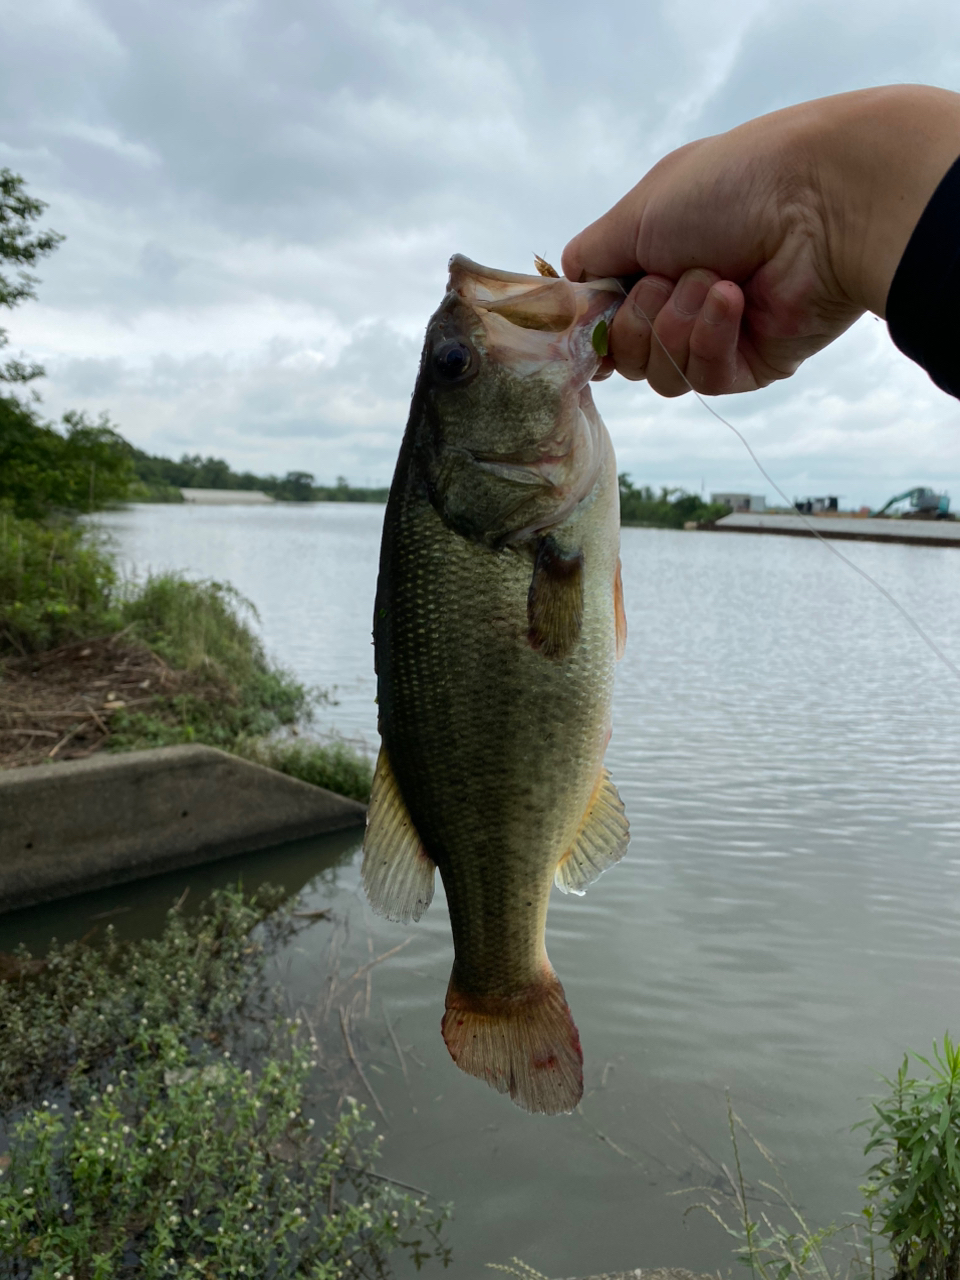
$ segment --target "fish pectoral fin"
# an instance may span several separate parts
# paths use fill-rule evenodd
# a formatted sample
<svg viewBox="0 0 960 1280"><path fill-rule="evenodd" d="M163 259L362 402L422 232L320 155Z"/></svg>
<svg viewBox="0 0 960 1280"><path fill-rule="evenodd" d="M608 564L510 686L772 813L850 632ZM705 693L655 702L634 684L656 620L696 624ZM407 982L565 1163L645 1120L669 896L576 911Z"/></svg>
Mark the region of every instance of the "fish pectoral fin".
<svg viewBox="0 0 960 1280"><path fill-rule="evenodd" d="M434 893L435 864L425 851L399 790L387 753L381 747L373 781L363 848L362 880L370 904L375 913L402 923L419 920L431 901Z"/></svg>
<svg viewBox="0 0 960 1280"><path fill-rule="evenodd" d="M513 1101L529 1112L559 1114L572 1112L582 1096L582 1054L579 1037L560 981L547 962L542 980L516 996L478 997L459 991L451 978L441 1032L451 1056L460 1069L483 1080L500 1093L508 1093Z"/></svg>
<svg viewBox="0 0 960 1280"><path fill-rule="evenodd" d="M564 658L573 648L581 635L584 603L583 572L583 554L578 552L571 555L561 551L552 536L542 538L537 550L527 603L529 643L547 658L555 660Z"/></svg>
<svg viewBox="0 0 960 1280"><path fill-rule="evenodd" d="M629 841L629 825L620 796L607 770L603 769L596 789L586 812L575 842L558 864L555 874L555 883L563 892L579 895L607 869L623 857Z"/></svg>

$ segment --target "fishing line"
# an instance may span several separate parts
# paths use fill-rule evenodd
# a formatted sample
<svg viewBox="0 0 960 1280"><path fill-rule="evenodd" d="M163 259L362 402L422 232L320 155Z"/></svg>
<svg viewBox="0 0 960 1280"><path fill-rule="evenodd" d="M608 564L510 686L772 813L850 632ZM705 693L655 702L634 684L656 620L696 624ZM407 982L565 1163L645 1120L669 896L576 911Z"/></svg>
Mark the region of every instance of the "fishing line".
<svg viewBox="0 0 960 1280"><path fill-rule="evenodd" d="M868 572L849 558L816 529L803 512L797 513L810 534L823 544L834 556L879 591L913 629L919 637L956 679L960 682L960 667L949 658L922 626L911 615L895 596ZM740 441L761 474L789 508L795 507L760 461L750 444L740 430L713 408L693 386L655 331L653 323L643 310L634 302L638 312L650 326L651 335L688 388L703 408L733 433Z"/></svg>

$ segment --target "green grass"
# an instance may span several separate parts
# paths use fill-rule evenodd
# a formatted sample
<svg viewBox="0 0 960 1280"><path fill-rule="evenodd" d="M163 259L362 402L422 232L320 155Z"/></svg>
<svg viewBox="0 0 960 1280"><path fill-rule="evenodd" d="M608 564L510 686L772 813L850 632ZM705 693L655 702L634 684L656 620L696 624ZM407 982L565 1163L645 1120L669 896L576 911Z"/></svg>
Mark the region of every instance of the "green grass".
<svg viewBox="0 0 960 1280"><path fill-rule="evenodd" d="M46 524L15 517L9 506L0 505L0 652L26 653L46 650L68 642L116 630L123 625L118 600L118 577L112 559L92 535L69 521Z"/></svg>
<svg viewBox="0 0 960 1280"><path fill-rule="evenodd" d="M369 800L373 774L373 763L367 756L361 754L348 744L338 740L324 743L301 739L240 740L234 746L234 751L246 758L304 781L365 803Z"/></svg>
<svg viewBox="0 0 960 1280"><path fill-rule="evenodd" d="M144 583L127 588L120 604L120 617L131 638L140 640L182 676L176 692L157 701L145 711L119 712L114 719L111 746L115 751L196 741L232 750L239 738L269 734L280 727L310 719L314 706L324 696L309 689L267 658L262 645L250 625L257 612L232 586L212 581L196 582L168 573L148 577Z"/></svg>
<svg viewBox="0 0 960 1280"><path fill-rule="evenodd" d="M277 947L300 927L288 908L276 911L283 891L266 888L249 898L235 889L216 893L193 920L174 908L160 939L120 942L110 930L100 948L79 942L53 947L40 962L18 953L19 978L0 983L0 1120L10 1139L8 1170L0 1169L0 1278L111 1280L171 1277L299 1277L386 1276L392 1253L405 1252L418 1263L431 1256L448 1257L438 1235L447 1211L406 1193L373 1170L378 1146L361 1111L350 1099L322 1138L310 1117L318 1045L297 1019L285 1018L265 979L265 964Z"/></svg>

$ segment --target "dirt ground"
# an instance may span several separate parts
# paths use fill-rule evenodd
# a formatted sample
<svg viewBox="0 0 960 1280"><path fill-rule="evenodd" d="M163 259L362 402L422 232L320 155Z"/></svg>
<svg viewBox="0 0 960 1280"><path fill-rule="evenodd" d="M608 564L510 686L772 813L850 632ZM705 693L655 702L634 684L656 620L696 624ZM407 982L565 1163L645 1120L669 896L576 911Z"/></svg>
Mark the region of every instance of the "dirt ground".
<svg viewBox="0 0 960 1280"><path fill-rule="evenodd" d="M154 653L120 634L74 643L42 654L0 659L0 769L89 756L104 747L109 740L111 719L121 709L145 708L158 694L169 696L180 680Z"/></svg>

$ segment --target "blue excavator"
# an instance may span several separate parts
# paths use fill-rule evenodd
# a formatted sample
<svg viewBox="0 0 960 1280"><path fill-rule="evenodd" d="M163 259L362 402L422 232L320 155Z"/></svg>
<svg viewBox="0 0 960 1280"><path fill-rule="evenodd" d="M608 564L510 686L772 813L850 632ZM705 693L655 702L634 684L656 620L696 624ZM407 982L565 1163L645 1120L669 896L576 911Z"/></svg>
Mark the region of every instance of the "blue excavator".
<svg viewBox="0 0 960 1280"><path fill-rule="evenodd" d="M929 488L917 487L892 497L878 510L871 512L872 517L884 517L890 508L903 501L908 500L911 508L903 514L902 518L911 519L954 519L949 510L950 501L947 494L938 494Z"/></svg>

